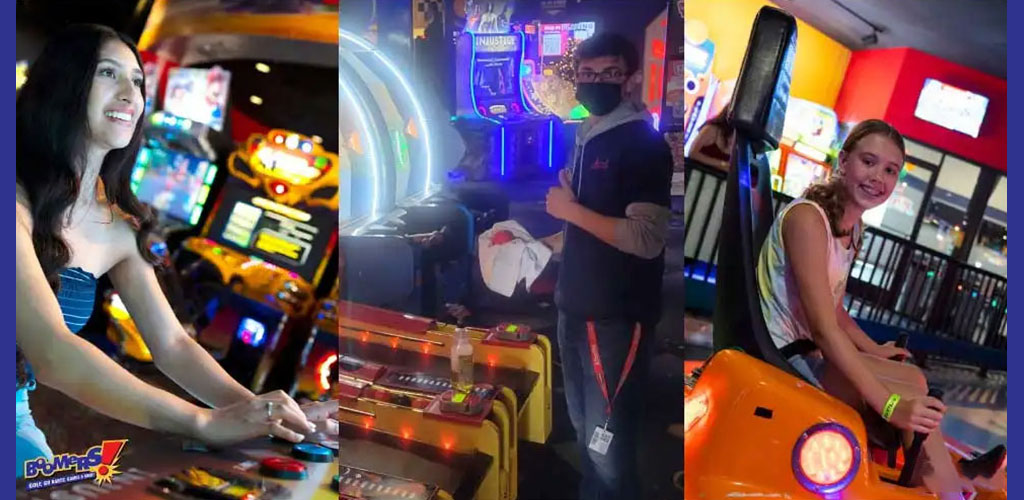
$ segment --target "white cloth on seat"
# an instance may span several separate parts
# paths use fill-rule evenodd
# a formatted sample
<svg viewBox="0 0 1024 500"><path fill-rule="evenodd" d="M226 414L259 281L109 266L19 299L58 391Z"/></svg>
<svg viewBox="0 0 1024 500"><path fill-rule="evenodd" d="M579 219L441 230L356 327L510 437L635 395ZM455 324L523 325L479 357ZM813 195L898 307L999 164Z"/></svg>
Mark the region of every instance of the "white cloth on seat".
<svg viewBox="0 0 1024 500"><path fill-rule="evenodd" d="M507 297L512 296L518 283L524 280L528 290L546 266L552 255L552 251L543 243L533 238L527 230L514 220L507 220L496 224L478 237L478 251L481 274L485 285L492 290ZM511 238L506 241L495 241L495 237L503 230L511 234Z"/></svg>

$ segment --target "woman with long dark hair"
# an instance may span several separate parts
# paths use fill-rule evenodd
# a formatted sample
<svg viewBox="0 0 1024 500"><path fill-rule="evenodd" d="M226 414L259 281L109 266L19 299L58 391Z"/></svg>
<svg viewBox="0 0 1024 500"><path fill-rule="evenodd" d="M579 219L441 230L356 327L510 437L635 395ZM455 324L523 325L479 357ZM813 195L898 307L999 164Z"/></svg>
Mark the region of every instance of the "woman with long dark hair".
<svg viewBox="0 0 1024 500"><path fill-rule="evenodd" d="M16 334L17 345L16 442L18 477L22 475L25 461L53 456L28 407L28 393L38 382L60 391L103 414L141 427L193 436L212 443L227 443L270 433L295 442L317 429L312 420L325 420L322 410L303 410L282 391L256 396L236 382L185 332L162 293L152 266L156 260L147 247L155 218L130 190L130 175L140 146L145 84L139 53L130 39L108 28L90 25L72 26L51 39L30 69L27 81L18 93L16 108L17 137ZM108 275L130 311L151 350L157 368L210 408L201 408L140 381L76 334L92 313L97 276Z"/></svg>
<svg viewBox="0 0 1024 500"><path fill-rule="evenodd" d="M782 210L761 250L757 271L762 312L774 341L795 368L809 380L861 412L870 432L886 421L905 432L904 444L909 447L914 432L927 433L917 480L942 498L960 498L961 489L974 491L970 482L962 479L946 449L939 426L946 407L938 400L928 396L927 378L917 366L890 360L895 357L910 357L910 353L891 342L881 345L873 341L854 321L843 306L848 273L861 244L861 218L864 212L885 203L894 189L905 160L904 140L896 129L882 120L867 120L854 127L841 148L836 170L827 182L810 186L803 195Z"/></svg>

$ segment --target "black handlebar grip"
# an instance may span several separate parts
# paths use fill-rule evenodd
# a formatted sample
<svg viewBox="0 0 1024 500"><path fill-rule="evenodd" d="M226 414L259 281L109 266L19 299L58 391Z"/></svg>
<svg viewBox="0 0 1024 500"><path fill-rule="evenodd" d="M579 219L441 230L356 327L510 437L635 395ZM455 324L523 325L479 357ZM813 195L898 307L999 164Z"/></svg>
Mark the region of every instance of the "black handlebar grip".
<svg viewBox="0 0 1024 500"><path fill-rule="evenodd" d="M895 343L895 346L901 348L906 348L909 342L910 334L903 332L905 333L901 333Z"/></svg>
<svg viewBox="0 0 1024 500"><path fill-rule="evenodd" d="M913 476L919 459L923 442L928 435L916 431L911 446L905 456L905 463L898 480L898 484L905 487L908 487ZM930 388L927 396L937 399L941 401L944 395L944 390L937 388Z"/></svg>
<svg viewBox="0 0 1024 500"><path fill-rule="evenodd" d="M898 338L895 342L895 347L902 348L906 348L909 342L910 335L907 333L901 333ZM896 355L889 358L891 360L901 362L906 360L906 356L902 355Z"/></svg>

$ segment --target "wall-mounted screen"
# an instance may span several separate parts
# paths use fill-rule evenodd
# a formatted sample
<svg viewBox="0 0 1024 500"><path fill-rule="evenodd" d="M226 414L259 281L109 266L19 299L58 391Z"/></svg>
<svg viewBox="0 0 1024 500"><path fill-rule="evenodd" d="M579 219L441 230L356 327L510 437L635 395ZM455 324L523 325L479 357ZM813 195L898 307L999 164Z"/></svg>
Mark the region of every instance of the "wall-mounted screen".
<svg viewBox="0 0 1024 500"><path fill-rule="evenodd" d="M929 78L925 80L914 114L919 118L951 130L957 131L976 138L986 113L989 101L987 97Z"/></svg>

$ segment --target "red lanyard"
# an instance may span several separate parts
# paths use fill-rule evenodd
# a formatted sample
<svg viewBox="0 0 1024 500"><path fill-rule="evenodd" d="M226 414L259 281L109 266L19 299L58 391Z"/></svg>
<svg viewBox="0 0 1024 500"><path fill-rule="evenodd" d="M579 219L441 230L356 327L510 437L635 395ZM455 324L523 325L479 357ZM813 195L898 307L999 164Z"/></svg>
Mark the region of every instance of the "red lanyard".
<svg viewBox="0 0 1024 500"><path fill-rule="evenodd" d="M598 347L595 327L592 321L587 322L588 339L592 363L597 381L606 401L606 415L610 416L614 400L621 389L633 365L638 349L641 332L641 327L639 323L636 324L630 349L627 355L623 369L614 393L609 399L607 385Z"/></svg>

